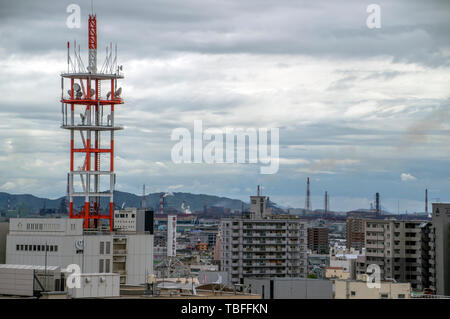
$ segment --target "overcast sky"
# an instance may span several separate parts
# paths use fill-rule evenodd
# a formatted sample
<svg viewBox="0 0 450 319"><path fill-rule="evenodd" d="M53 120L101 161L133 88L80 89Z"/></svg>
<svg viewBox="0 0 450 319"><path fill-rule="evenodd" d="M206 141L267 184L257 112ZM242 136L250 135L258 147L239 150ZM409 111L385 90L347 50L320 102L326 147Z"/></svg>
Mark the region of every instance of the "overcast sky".
<svg viewBox="0 0 450 319"><path fill-rule="evenodd" d="M105 47L111 41L117 44L125 78L122 83L125 104L117 107L116 120L127 128L115 135L117 190L140 193L144 183L151 192L178 191L226 196L247 200L260 183L273 201L285 206L305 207L306 177L311 177L312 207L322 209L324 190L329 192L331 209L344 210L369 207L376 191L381 193L382 207L394 212L424 211L424 190L428 187L431 200L450 201L450 99L450 1L378 0L312 1L290 0L217 0L97 1L93 5L98 17L99 65L103 63ZM0 192L27 193L54 198L65 194L67 173L69 166L69 132L60 128L60 72L66 69L66 42L76 40L81 44L82 55L87 65L87 17L91 9L91 1L12 1L0 0ZM204 128L280 128L280 168L277 174L261 176L258 164L174 164L171 160L171 133L174 128L184 127L192 131L194 120L202 120ZM366 26L367 6L373 2L381 6L381 29L370 29ZM71 29L66 26L67 6L73 2L81 6L81 27Z"/></svg>

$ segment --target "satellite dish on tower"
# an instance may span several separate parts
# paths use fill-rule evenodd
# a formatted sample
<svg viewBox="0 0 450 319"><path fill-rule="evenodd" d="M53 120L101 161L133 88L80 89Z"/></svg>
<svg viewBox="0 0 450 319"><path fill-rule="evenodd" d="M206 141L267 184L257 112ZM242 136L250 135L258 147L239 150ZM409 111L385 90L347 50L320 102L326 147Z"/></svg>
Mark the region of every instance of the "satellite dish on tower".
<svg viewBox="0 0 450 319"><path fill-rule="evenodd" d="M74 83L73 87L74 91L79 92L81 89L80 85L78 83Z"/></svg>
<svg viewBox="0 0 450 319"><path fill-rule="evenodd" d="M120 87L119 89L115 91L115 97L119 97L120 96L122 92L122 88Z"/></svg>

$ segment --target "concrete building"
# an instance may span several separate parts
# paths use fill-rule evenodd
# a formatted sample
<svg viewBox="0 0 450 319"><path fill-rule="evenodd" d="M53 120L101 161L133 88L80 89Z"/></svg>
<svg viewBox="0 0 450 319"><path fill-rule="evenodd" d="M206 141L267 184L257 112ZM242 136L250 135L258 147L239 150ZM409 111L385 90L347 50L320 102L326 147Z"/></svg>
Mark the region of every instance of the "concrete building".
<svg viewBox="0 0 450 319"><path fill-rule="evenodd" d="M356 279L356 276L358 268L358 262L363 261L363 266L361 272L365 272L364 266L365 264L365 248L363 248L361 252L353 248L347 248L343 246L336 245L330 248L330 261L329 266L332 268L336 267L338 268L342 268L344 273L346 273L344 277L351 279Z"/></svg>
<svg viewBox="0 0 450 319"><path fill-rule="evenodd" d="M325 227L312 227L307 229L307 238L308 248L311 252L319 254L329 254L329 229Z"/></svg>
<svg viewBox="0 0 450 319"><path fill-rule="evenodd" d="M351 274L350 272L345 270L344 267L328 266L330 267L326 267L326 270L325 277L329 279L339 279L344 280L351 279Z"/></svg>
<svg viewBox="0 0 450 319"><path fill-rule="evenodd" d="M432 203L432 223L434 230L434 237L431 241L432 245L432 251L431 260L434 265L435 277L434 281L435 281L436 294L450 296L450 203Z"/></svg>
<svg viewBox="0 0 450 319"><path fill-rule="evenodd" d="M71 264L79 265L82 273L116 273L120 275L120 284L140 284L145 282L147 275L153 273L153 236L147 233L98 231L83 230L83 219L56 219L19 218L10 220L9 234L7 235L6 264L58 266L64 268Z"/></svg>
<svg viewBox="0 0 450 319"><path fill-rule="evenodd" d="M306 223L295 216L289 215L272 215L265 205L267 201L265 196L251 196L251 211L248 217L227 219L222 219L220 227L221 232L220 236L222 245L221 270L229 273L229 282L236 283L243 283L244 278L251 277L302 277L306 276L307 257L306 252Z"/></svg>
<svg viewBox="0 0 450 319"><path fill-rule="evenodd" d="M410 282L413 290L417 291L421 291L425 288L422 273L423 264L422 253L422 237L421 226L424 221L402 220L379 220L371 219L365 221L365 241L366 267L371 264L376 264L380 266L382 280L389 280L393 279L398 282Z"/></svg>
<svg viewBox="0 0 450 319"><path fill-rule="evenodd" d="M9 227L9 222L0 222L0 264L4 264L6 261L6 240Z"/></svg>
<svg viewBox="0 0 450 319"><path fill-rule="evenodd" d="M123 210L115 210L114 215L113 230L123 231L140 232L147 231L153 234L154 214L152 210L140 209L133 207L128 207Z"/></svg>
<svg viewBox="0 0 450 319"><path fill-rule="evenodd" d="M301 278L244 278L244 284L250 293L260 295L262 299L333 299L332 282L328 280Z"/></svg>
<svg viewBox="0 0 450 319"><path fill-rule="evenodd" d="M335 299L407 299L411 297L411 287L410 283L401 283L387 282L385 281L380 283L380 288L373 287L369 287L365 281L343 280L335 280Z"/></svg>
<svg viewBox="0 0 450 319"><path fill-rule="evenodd" d="M361 251L364 246L365 242L365 224L364 219L358 218L348 217L346 224L346 242L347 248L354 248Z"/></svg>

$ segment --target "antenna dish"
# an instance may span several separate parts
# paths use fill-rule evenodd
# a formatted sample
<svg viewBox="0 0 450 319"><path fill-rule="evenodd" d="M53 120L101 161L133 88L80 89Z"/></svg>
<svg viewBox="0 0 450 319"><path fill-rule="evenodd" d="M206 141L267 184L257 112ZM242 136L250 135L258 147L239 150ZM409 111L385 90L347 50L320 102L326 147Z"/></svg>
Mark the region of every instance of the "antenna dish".
<svg viewBox="0 0 450 319"><path fill-rule="evenodd" d="M111 92L108 92L107 95L107 99L109 99L111 95Z"/></svg>
<svg viewBox="0 0 450 319"><path fill-rule="evenodd" d="M79 92L81 89L80 85L78 83L74 83L73 87L74 91Z"/></svg>
<svg viewBox="0 0 450 319"><path fill-rule="evenodd" d="M90 89L90 97L92 98L95 94L95 90L94 89Z"/></svg>
<svg viewBox="0 0 450 319"><path fill-rule="evenodd" d="M115 96L118 97L120 96L122 92L122 88L120 87L119 89L115 91Z"/></svg>

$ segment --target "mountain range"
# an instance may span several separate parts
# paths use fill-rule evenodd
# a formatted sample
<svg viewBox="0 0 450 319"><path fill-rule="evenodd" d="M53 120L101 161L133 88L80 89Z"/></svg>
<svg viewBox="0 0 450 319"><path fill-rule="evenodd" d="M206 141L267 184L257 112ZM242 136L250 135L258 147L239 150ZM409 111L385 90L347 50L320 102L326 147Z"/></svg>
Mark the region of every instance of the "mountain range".
<svg viewBox="0 0 450 319"><path fill-rule="evenodd" d="M243 205L246 210L250 205L240 200L204 194L197 194L178 192L171 193L156 193L146 194L145 206L149 208L158 209L161 195L164 195L165 208L172 208L180 210L184 201L186 207L189 206L191 211L202 211L205 205L208 207L219 206L233 210L241 210ZM51 199L39 197L29 194L11 194L0 191L0 210L8 210L8 197L10 201L10 209L20 208L31 213L37 213L40 209L45 208L50 209L55 208L59 208L66 197L64 196L55 199ZM126 192L114 191L114 200L116 208L123 207L141 207L142 203L142 196ZM101 206L106 207L110 198L101 197ZM74 206L82 206L83 198L77 197Z"/></svg>

